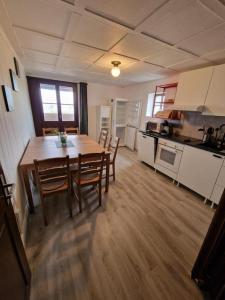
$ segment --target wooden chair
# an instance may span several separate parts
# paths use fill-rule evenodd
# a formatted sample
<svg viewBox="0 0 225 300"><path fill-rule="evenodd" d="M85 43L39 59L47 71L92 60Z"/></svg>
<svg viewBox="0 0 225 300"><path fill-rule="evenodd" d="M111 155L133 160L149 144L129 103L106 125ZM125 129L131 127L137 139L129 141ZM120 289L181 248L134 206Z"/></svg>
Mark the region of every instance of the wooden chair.
<svg viewBox="0 0 225 300"><path fill-rule="evenodd" d="M46 136L51 135L49 136L54 135L58 135L59 131L59 129L57 128L42 128L43 136Z"/></svg>
<svg viewBox="0 0 225 300"><path fill-rule="evenodd" d="M81 190L83 187L90 186L98 186L99 206L101 206L102 194L102 175L105 159L105 152L100 153L79 154L78 161L78 169L74 172L73 170L72 175L72 184L73 186L74 181L77 186L77 194L74 188L74 191L75 195L78 200L79 204L80 212L82 212L81 194Z"/></svg>
<svg viewBox="0 0 225 300"><path fill-rule="evenodd" d="M115 146L112 145L112 137L111 135L107 149L112 155L112 159L110 156L110 166L112 166L112 170L113 172L108 176L113 176L113 180L115 181L115 162L116 158L119 145L120 139L121 138L116 137L114 141ZM105 167L104 168L105 170Z"/></svg>
<svg viewBox="0 0 225 300"><path fill-rule="evenodd" d="M64 132L65 131L67 135L79 135L79 128L77 127L67 127L69 128L64 128Z"/></svg>
<svg viewBox="0 0 225 300"><path fill-rule="evenodd" d="M72 218L72 207L71 194L72 196L71 189L71 182L69 164L69 156L64 157L53 158L42 160L34 160L35 172L36 179L37 183L37 187L40 195L41 203L43 214L43 218L45 226L48 225L46 212L45 209L45 198L50 195L62 192L67 192L67 202L69 210L70 215Z"/></svg>
<svg viewBox="0 0 225 300"><path fill-rule="evenodd" d="M98 144L103 146L104 149L106 146L107 141L108 137L108 133L109 133L108 129L101 129L101 131L99 137Z"/></svg>

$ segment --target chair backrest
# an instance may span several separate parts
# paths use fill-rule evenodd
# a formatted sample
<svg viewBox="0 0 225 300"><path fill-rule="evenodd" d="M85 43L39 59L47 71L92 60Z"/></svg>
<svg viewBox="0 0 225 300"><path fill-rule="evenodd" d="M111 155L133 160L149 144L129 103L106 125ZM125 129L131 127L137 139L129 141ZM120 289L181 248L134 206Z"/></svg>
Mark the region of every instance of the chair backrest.
<svg viewBox="0 0 225 300"><path fill-rule="evenodd" d="M108 137L108 133L109 133L108 129L101 129L101 132L100 132L98 144L102 145L104 149L106 146L106 145Z"/></svg>
<svg viewBox="0 0 225 300"><path fill-rule="evenodd" d="M100 180L102 178L102 174L105 160L105 152L100 152L102 153L93 153L83 154L79 154L78 161L78 173L77 171L78 184L79 184L82 177L86 175L96 175L96 174L100 176Z"/></svg>
<svg viewBox="0 0 225 300"><path fill-rule="evenodd" d="M38 189L41 193L46 191L50 192L54 192L54 190L56 190L65 183L70 187L70 179L69 160L69 156L64 156L66 157L61 157L53 158L42 160L34 160L35 172L35 173L37 184ZM45 188L46 184L49 184L48 189ZM50 187L51 182L52 184L52 188ZM59 182L59 184L53 184L56 183Z"/></svg>
<svg viewBox="0 0 225 300"><path fill-rule="evenodd" d="M59 129L57 128L42 128L43 136L52 135L58 135L59 131Z"/></svg>
<svg viewBox="0 0 225 300"><path fill-rule="evenodd" d="M115 137L114 142L113 144L112 141L112 137L111 135L107 149L108 151L113 152L113 161L115 161L119 145L120 139L119 137Z"/></svg>
<svg viewBox="0 0 225 300"><path fill-rule="evenodd" d="M65 131L67 135L79 135L79 128L77 127L66 127L68 128L64 128L64 132Z"/></svg>

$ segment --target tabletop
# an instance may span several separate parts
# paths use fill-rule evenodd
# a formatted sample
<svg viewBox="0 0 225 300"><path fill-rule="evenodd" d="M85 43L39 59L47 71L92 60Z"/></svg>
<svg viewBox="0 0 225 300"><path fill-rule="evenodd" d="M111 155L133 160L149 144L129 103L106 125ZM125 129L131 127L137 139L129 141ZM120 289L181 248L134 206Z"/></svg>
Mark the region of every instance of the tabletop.
<svg viewBox="0 0 225 300"><path fill-rule="evenodd" d="M101 146L95 141L86 135L68 135L67 141L70 141L69 147L58 147L57 144L59 140L57 136L53 136L35 137L31 139L27 147L20 163L20 166L33 166L33 160L35 159L39 160L57 157L63 157L69 154L70 160L77 160L79 153L83 154L90 153L99 153L103 151L109 153Z"/></svg>

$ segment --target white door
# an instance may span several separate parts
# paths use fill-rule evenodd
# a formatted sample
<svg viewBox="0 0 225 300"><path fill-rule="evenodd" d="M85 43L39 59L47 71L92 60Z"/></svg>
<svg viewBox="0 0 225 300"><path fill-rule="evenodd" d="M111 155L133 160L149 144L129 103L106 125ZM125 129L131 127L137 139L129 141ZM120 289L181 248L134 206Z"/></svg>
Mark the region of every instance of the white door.
<svg viewBox="0 0 225 300"><path fill-rule="evenodd" d="M203 114L208 115L225 116L225 64L222 65L216 66L215 67L211 82L206 99L205 104L204 111L203 109Z"/></svg>
<svg viewBox="0 0 225 300"><path fill-rule="evenodd" d="M135 127L127 126L126 128L126 132L125 143L126 147L127 147L132 150L134 150L135 146L136 132L137 131Z"/></svg>
<svg viewBox="0 0 225 300"><path fill-rule="evenodd" d="M222 165L223 161L223 157L219 155L214 154L210 152L188 146L185 146L184 149L180 165L178 176L178 182L179 182L208 199L209 199L211 195Z"/></svg>
<svg viewBox="0 0 225 300"><path fill-rule="evenodd" d="M155 150L155 138L147 136L143 134L139 133L138 142L138 159L152 166L154 166Z"/></svg>
<svg viewBox="0 0 225 300"><path fill-rule="evenodd" d="M174 104L176 108L180 108L183 110L202 111L204 103L205 103L206 97L210 82L212 77L213 67L204 68L187 72L182 73L179 78L177 90Z"/></svg>

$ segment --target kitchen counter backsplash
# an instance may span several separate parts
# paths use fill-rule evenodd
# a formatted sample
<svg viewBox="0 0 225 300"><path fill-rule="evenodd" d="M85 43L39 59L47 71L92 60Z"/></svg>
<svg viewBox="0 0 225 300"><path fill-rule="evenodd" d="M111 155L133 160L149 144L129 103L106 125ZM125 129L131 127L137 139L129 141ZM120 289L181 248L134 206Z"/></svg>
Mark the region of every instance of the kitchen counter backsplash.
<svg viewBox="0 0 225 300"><path fill-rule="evenodd" d="M183 135L181 136L186 136L198 139L202 139L202 132L199 132L198 129L203 127L204 125L206 128L210 127L214 127L214 128L218 127L222 124L225 123L225 117L207 116L201 115L200 113L196 112L183 112L183 116L182 120L178 122L174 122L174 134Z"/></svg>

